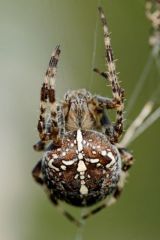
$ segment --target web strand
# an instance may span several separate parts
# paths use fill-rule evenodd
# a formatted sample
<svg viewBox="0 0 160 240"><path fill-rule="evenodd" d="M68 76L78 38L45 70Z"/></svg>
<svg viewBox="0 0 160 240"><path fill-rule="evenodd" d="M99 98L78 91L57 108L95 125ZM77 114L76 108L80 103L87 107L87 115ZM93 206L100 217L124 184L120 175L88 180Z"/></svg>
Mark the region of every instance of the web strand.
<svg viewBox="0 0 160 240"><path fill-rule="evenodd" d="M91 62L91 73L89 82L89 86L88 88L90 91L91 87L91 86L93 82L94 72L93 70L95 66L94 67L95 63L96 54L97 46L97 40L98 24L98 19L99 21L98 17L98 13L96 8L96 20L94 34L93 40L94 38L93 45L93 50ZM101 4L101 0L100 0L98 1L97 2L97 9Z"/></svg>

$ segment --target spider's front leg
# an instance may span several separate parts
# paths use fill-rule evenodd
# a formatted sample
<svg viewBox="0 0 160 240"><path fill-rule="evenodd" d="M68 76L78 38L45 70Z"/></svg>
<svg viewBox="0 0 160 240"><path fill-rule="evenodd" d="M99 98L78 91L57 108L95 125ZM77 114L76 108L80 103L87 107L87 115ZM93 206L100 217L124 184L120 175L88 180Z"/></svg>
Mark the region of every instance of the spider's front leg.
<svg viewBox="0 0 160 240"><path fill-rule="evenodd" d="M123 190L126 180L126 179L128 175L128 171L132 165L133 163L133 156L124 148L118 148L119 152L121 156L122 162L122 168L119 181L118 181L116 189L114 191L111 196L107 197L105 201L103 201L103 203L96 208L92 210L86 214L82 216L82 219L86 219L102 210L103 209L110 206L116 202L119 198Z"/></svg>
<svg viewBox="0 0 160 240"><path fill-rule="evenodd" d="M101 72L97 69L94 70L104 77L110 82L112 89L113 99L106 99L106 101L103 101L102 105L103 105L107 108L115 108L116 110L116 119L113 130L113 133L109 140L113 143L114 143L118 142L119 138L123 131L123 119L124 99L124 91L120 86L118 80L117 74L116 72L115 61L113 57L113 53L110 41L109 33L106 19L104 14L102 8L99 7L99 11L103 27L104 36L105 52L105 59L108 72Z"/></svg>
<svg viewBox="0 0 160 240"><path fill-rule="evenodd" d="M49 140L53 140L54 142L58 144L60 139L59 135L61 131L59 127L58 119L61 118L62 119L64 117L59 117L61 113L61 111L60 106L56 106L55 91L55 80L57 68L58 60L59 60L60 50L59 46L57 46L51 57L48 68L46 72L45 78L41 88L40 101L40 115L37 128L39 133L40 139L34 146L34 149L38 151L44 150L46 144ZM49 105L49 117L47 120L47 115L48 103ZM62 125L61 122L60 125Z"/></svg>

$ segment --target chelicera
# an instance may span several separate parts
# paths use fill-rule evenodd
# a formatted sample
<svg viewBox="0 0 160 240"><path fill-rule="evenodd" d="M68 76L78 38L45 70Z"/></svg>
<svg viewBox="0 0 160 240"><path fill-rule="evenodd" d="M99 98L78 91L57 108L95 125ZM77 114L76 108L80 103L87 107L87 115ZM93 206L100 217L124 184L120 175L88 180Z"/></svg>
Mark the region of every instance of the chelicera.
<svg viewBox="0 0 160 240"><path fill-rule="evenodd" d="M99 211L115 202L120 195L123 188L127 172L133 162L132 155L124 148L118 145L119 139L123 131L124 92L119 84L113 55L107 23L102 8L99 8L100 17L102 22L104 35L106 71L102 72L97 69L94 70L101 76L104 77L106 81L110 83L113 97L112 99L92 94L84 89L72 91L68 91L61 102L57 102L55 98L55 81L58 61L60 54L60 46L57 46L52 55L49 64L41 90L40 115L37 128L39 133L40 140L34 145L34 149L38 151L44 151L42 158L35 167L32 172L34 179L40 184L46 187L49 197L53 204L60 208L59 201L64 201L72 205L81 207L93 205L101 200L100 205L83 216L84 219ZM116 119L113 125L107 116L106 109L115 109L116 113ZM79 225L79 221L61 207L61 212L70 220Z"/></svg>

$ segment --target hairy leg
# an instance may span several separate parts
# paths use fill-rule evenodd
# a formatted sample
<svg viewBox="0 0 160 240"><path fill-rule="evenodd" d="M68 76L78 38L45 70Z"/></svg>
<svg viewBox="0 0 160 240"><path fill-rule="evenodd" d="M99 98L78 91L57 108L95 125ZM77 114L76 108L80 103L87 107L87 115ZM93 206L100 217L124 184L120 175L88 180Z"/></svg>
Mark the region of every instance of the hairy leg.
<svg viewBox="0 0 160 240"><path fill-rule="evenodd" d="M32 175L36 182L40 184L41 185L43 185L44 181L43 183L43 178L41 176L41 160L39 160L39 161L33 169L32 171Z"/></svg>
<svg viewBox="0 0 160 240"><path fill-rule="evenodd" d="M94 68L93 71L97 73L101 76L106 79L108 79L108 73L107 72L103 72L98 69L99 68Z"/></svg>
<svg viewBox="0 0 160 240"><path fill-rule="evenodd" d="M102 210L103 209L110 206L116 202L119 198L121 194L125 184L127 176L128 176L128 171L132 165L133 163L133 157L127 150L123 148L119 148L119 150L122 160L122 169L119 181L115 190L111 196L107 197L105 201L103 201L101 205L100 205L96 208L92 210L86 214L82 216L82 219L86 219Z"/></svg>
<svg viewBox="0 0 160 240"><path fill-rule="evenodd" d="M49 80L49 91L48 89L49 104L50 116L48 121L49 123L47 127L51 135L51 139L53 139L55 143L58 143L59 141L59 126L58 126L60 111L60 107L57 105L55 95L55 84L57 68L57 64L59 59L60 51L60 49L58 45L50 60L48 69L47 70L46 74Z"/></svg>
<svg viewBox="0 0 160 240"><path fill-rule="evenodd" d="M55 197L53 193L48 193L49 197L49 198L51 201L61 214L65 216L69 221L73 223L77 226L79 227L81 226L81 222L77 220L77 219L64 209L63 208L60 204L59 202Z"/></svg>
<svg viewBox="0 0 160 240"><path fill-rule="evenodd" d="M69 213L65 210L60 205L58 201L55 197L54 194L49 191L47 187L45 187L46 192L49 197L49 198L51 201L61 214L63 214L67 219L75 224L80 227L81 226L81 222L80 222ZM41 185L44 185L44 182L42 177L41 176L41 159L36 165L32 171L32 175L37 183Z"/></svg>
<svg viewBox="0 0 160 240"><path fill-rule="evenodd" d="M60 205L58 201L55 197L53 193L49 191L47 187L45 185L45 189L48 196L51 201L58 210L62 214L70 221L77 225L77 226L81 226L81 222L80 222L69 213L65 210ZM37 183L41 185L44 185L44 182L42 177L41 176L41 159L36 165L32 171L32 175Z"/></svg>
<svg viewBox="0 0 160 240"><path fill-rule="evenodd" d="M106 78L107 76L107 78L110 83L112 88L113 100L112 100L114 107L112 107L116 109L116 120L114 126L114 130L111 142L118 142L119 138L123 131L123 122L124 96L124 91L120 86L118 80L117 74L116 72L115 61L113 57L113 53L111 45L109 33L106 19L104 14L102 8L99 7L99 11L101 20L102 22L104 35L105 53L105 59L108 72L100 72L100 75L104 76ZM99 72L99 70L96 71Z"/></svg>
<svg viewBox="0 0 160 240"><path fill-rule="evenodd" d="M37 143L33 146L36 151L40 151L44 150L48 141L53 140L55 143L59 141L59 137L58 136L59 132L57 116L57 108L55 97L55 82L57 67L58 62L60 53L60 49L58 45L53 53L49 62L49 65L45 75L44 81L41 88L40 101L40 115L37 128L39 133L40 139ZM49 105L49 119L48 116L47 110L48 108L48 103Z"/></svg>

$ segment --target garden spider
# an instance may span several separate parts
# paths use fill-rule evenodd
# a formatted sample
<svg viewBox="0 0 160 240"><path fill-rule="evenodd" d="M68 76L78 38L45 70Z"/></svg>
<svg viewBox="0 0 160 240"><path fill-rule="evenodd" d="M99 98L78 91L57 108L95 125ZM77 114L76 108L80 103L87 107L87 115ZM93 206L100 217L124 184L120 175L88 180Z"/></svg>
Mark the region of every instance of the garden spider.
<svg viewBox="0 0 160 240"><path fill-rule="evenodd" d="M61 208L59 204L59 200L64 201L75 206L90 206L102 200L100 205L83 216L82 219L86 219L93 214L110 205L115 202L120 195L124 185L128 170L131 166L133 162L133 157L126 149L118 145L119 139L123 131L124 92L124 90L120 87L115 67L115 63L111 46L107 23L102 8L98 8L103 27L105 48L105 58L107 71L101 72L97 69L93 69L110 83L113 95L112 99L96 95L94 96L89 92L84 89L73 91L67 91L62 102L57 103L55 97L55 80L60 51L60 47L57 46L51 57L49 64L41 90L40 116L37 129L41 140L34 145L34 149L38 151L44 151L44 155L35 167L32 172L34 179L40 184L45 186L49 197L53 204L57 206L64 215L70 220L79 225L79 221L66 211ZM110 122L105 110L108 109L115 109L116 113L116 119L114 125Z"/></svg>

